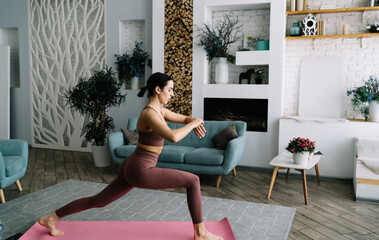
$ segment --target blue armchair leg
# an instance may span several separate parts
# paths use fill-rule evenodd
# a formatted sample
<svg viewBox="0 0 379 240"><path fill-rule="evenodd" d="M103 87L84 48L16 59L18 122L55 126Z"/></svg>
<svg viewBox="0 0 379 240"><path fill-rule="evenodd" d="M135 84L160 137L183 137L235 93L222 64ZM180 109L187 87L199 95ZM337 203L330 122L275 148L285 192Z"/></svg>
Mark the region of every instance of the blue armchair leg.
<svg viewBox="0 0 379 240"><path fill-rule="evenodd" d="M16 183L17 188L21 193L22 189L21 184L19 180L18 180L14 183Z"/></svg>
<svg viewBox="0 0 379 240"><path fill-rule="evenodd" d="M222 175L218 175L217 178L216 183L216 187L219 187L222 177Z"/></svg>

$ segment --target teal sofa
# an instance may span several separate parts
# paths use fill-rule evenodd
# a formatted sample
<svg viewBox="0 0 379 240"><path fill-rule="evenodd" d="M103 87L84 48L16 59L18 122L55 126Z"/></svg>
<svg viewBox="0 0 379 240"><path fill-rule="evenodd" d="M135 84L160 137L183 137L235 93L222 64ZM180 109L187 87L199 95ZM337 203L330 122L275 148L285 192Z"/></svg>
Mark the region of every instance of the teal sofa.
<svg viewBox="0 0 379 240"><path fill-rule="evenodd" d="M236 172L235 168L240 160L243 154L245 143L246 129L247 123L240 121L205 121L204 124L206 131L205 137L199 139L192 130L184 139L176 143L172 143L165 140L163 149L158 159L157 167L176 169L191 172L197 174L201 174L218 175L216 186L218 187L221 181L222 175L227 175L231 170L236 177ZM108 146L113 162L120 165L124 159L132 153L137 145L125 145L122 132L115 132L108 135ZM238 137L230 141L225 150L216 149L211 139L218 133L230 125L235 125L238 135ZM138 118L131 118L128 122L127 129L135 131ZM168 126L172 129L181 128L183 124L167 122Z"/></svg>

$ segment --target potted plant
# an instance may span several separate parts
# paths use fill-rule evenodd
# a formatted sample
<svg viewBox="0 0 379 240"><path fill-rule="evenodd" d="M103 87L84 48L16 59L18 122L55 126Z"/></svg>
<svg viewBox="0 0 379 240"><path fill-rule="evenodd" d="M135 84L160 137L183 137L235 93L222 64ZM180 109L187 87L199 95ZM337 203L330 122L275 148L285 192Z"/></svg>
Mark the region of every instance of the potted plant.
<svg viewBox="0 0 379 240"><path fill-rule="evenodd" d="M263 38L261 38L258 34L258 36L254 38L254 42L256 43L256 49L257 51L264 50L269 50L269 41Z"/></svg>
<svg viewBox="0 0 379 240"><path fill-rule="evenodd" d="M99 71L94 71L92 75L88 79L82 76L78 81L77 85L67 90L64 95L65 99L67 100L66 105L84 116L88 116L88 123L84 126L83 131L85 134L85 139L89 142L93 142L92 148L95 164L96 166L100 167L109 166L110 162L108 149L105 143L109 130L113 128L113 118L107 115L109 107L118 106L125 101L125 94L121 94L120 88L122 83L119 82L115 76L115 72L110 68L105 67Z"/></svg>
<svg viewBox="0 0 379 240"><path fill-rule="evenodd" d="M376 121L374 122L379 122L379 79L371 75L368 80L364 80L362 85L356 88L347 91L347 96L353 95L351 101L354 110L358 109L364 116L365 120Z"/></svg>
<svg viewBox="0 0 379 240"><path fill-rule="evenodd" d="M227 61L234 63L235 57L228 52L230 45L238 41L241 37L241 29L242 25L239 23L238 18L230 15L225 14L222 20L218 21L217 24L213 25L206 23L201 27L195 27L195 30L198 34L199 41L197 45L203 48L206 52L208 61L211 62L214 58L218 59L216 64L215 71L215 79L216 83L224 84L228 82L229 74L228 68Z"/></svg>
<svg viewBox="0 0 379 240"><path fill-rule="evenodd" d="M255 79L255 83L257 84L261 84L263 79L262 80L263 69L259 67L254 70Z"/></svg>
<svg viewBox="0 0 379 240"><path fill-rule="evenodd" d="M295 164L304 165L307 161L311 153L312 155L315 149L315 141L312 141L307 138L305 139L306 138L296 137L298 138L294 138L291 140L286 148L289 152L293 153L293 157Z"/></svg>
<svg viewBox="0 0 379 240"><path fill-rule="evenodd" d="M139 88L138 82L141 80L144 75L145 69L146 64L151 67L151 59L149 59L149 54L141 48L143 42L139 42L135 41L135 48L134 48L131 56L125 53L124 55L115 54L118 73L118 78L119 76L120 81L131 81L131 90L138 90Z"/></svg>

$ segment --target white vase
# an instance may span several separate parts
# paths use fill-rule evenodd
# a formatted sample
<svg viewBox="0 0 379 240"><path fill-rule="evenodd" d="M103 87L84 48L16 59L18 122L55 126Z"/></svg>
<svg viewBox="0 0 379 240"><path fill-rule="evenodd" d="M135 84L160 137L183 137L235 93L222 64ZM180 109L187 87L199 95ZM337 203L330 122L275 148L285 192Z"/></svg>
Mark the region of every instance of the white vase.
<svg viewBox="0 0 379 240"><path fill-rule="evenodd" d="M139 78L135 76L131 78L131 90L138 90L139 88Z"/></svg>
<svg viewBox="0 0 379 240"><path fill-rule="evenodd" d="M105 167L110 166L111 160L110 154L107 145L103 146L100 146L92 145L92 150L94 161L96 167Z"/></svg>
<svg viewBox="0 0 379 240"><path fill-rule="evenodd" d="M294 163L298 165L306 165L307 161L308 161L309 153L310 152L302 152L298 153L293 153L293 155Z"/></svg>
<svg viewBox="0 0 379 240"><path fill-rule="evenodd" d="M369 107L369 120L375 122L379 122L379 102L375 101L371 101L373 102L370 102Z"/></svg>
<svg viewBox="0 0 379 240"><path fill-rule="evenodd" d="M228 68L227 59L223 57L222 58L218 58L215 68L215 82L218 84L227 84L229 79L229 70Z"/></svg>

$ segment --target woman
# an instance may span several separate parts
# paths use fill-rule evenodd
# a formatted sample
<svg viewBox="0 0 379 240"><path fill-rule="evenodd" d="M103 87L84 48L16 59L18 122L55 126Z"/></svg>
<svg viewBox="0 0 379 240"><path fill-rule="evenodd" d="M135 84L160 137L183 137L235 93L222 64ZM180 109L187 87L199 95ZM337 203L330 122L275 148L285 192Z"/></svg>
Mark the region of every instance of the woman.
<svg viewBox="0 0 379 240"><path fill-rule="evenodd" d="M149 100L147 105L141 112L137 124L137 129L139 133L139 137L136 150L128 157L123 161L119 168L117 177L104 189L99 193L93 196L75 200L51 213L43 216L38 219L39 224L46 227L52 236L62 236L63 232L55 228L55 223L62 217L84 210L97 207L103 207L123 196L134 187L153 189L160 189L186 187L187 191L187 201L194 228L194 240L222 240L222 238L214 235L206 230L202 218L201 194L199 178L194 174L182 171L155 167L165 139L171 142L178 142L193 130L199 138L205 136L205 130L202 119L189 117L174 113L160 106L166 103L174 96L173 91L173 82L169 76L158 72L151 75L147 82L147 86L141 89L137 96L142 97L147 89ZM167 125L165 120L172 122L187 124L181 128L172 130Z"/></svg>

